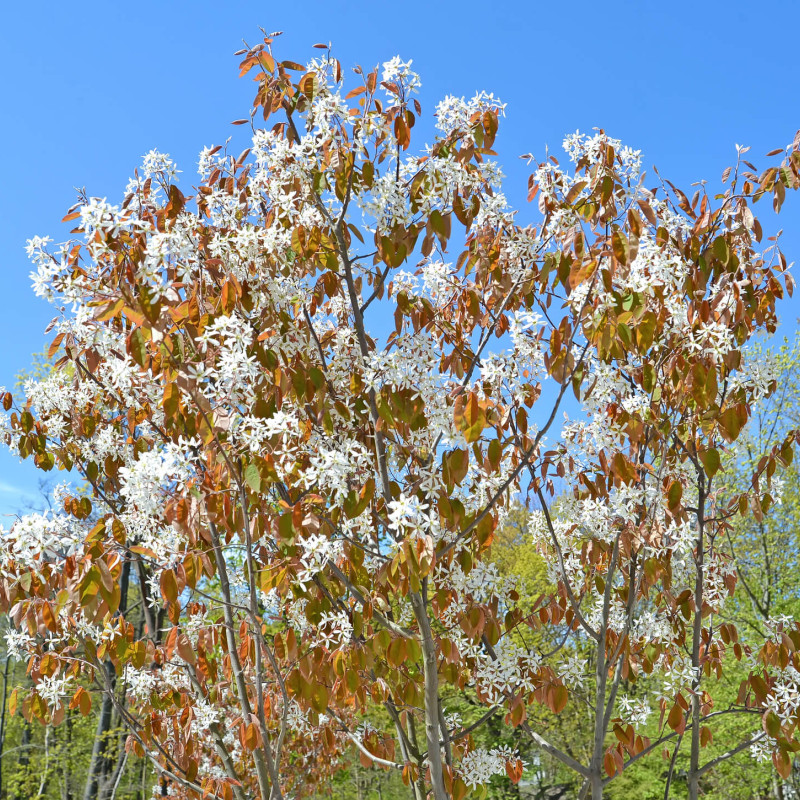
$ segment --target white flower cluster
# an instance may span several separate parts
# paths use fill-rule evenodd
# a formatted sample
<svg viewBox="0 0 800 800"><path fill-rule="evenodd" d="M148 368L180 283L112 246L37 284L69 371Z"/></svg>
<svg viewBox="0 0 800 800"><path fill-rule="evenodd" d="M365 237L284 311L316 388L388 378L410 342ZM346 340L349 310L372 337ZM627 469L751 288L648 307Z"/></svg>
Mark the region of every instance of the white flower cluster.
<svg viewBox="0 0 800 800"><path fill-rule="evenodd" d="M192 706L192 728L197 734L201 741L211 727L219 723L222 717L222 713L220 709L213 706L201 698Z"/></svg>
<svg viewBox="0 0 800 800"><path fill-rule="evenodd" d="M636 698L632 698L624 694L619 697L618 704L619 715L625 722L634 726L645 724L651 713L651 709L647 701L647 697Z"/></svg>
<svg viewBox="0 0 800 800"><path fill-rule="evenodd" d="M621 159L623 173L632 180L637 179L641 169L641 161L642 155L640 150L634 150L627 146L623 146L620 140L609 137L605 134L599 132L593 136L577 132L567 135L563 141L563 147L572 161L576 163L582 158L587 158L590 163L597 163L602 160L605 150L609 147L613 147L616 154Z"/></svg>
<svg viewBox="0 0 800 800"><path fill-rule="evenodd" d="M47 703L52 712L62 706L62 699L71 693L71 685L74 679L69 676L43 676L36 682L36 689L38 693Z"/></svg>
<svg viewBox="0 0 800 800"><path fill-rule="evenodd" d="M507 637L499 640L494 647L496 659L476 652L476 665L474 669L474 679L478 690L484 697L484 702L491 704L500 704L508 694L517 691L532 691L537 687L536 672L541 665L538 655Z"/></svg>
<svg viewBox="0 0 800 800"><path fill-rule="evenodd" d="M366 472L370 467L370 455L362 443L352 440L331 441L328 437L312 445L308 465L304 471L303 481L306 487L317 491L328 492L339 501L343 500L350 491L350 480L360 472Z"/></svg>
<svg viewBox="0 0 800 800"><path fill-rule="evenodd" d="M122 479L121 493L129 505L136 509L141 515L158 518L162 513L164 492L180 491L193 474L192 462L194 457L183 447L169 443L163 447L144 452L129 466L122 467L119 472Z"/></svg>
<svg viewBox="0 0 800 800"><path fill-rule="evenodd" d="M731 593L725 581L736 576L736 564L734 560L719 553L715 552L707 555L704 577L703 596L703 601L718 612Z"/></svg>
<svg viewBox="0 0 800 800"><path fill-rule="evenodd" d="M752 758L759 763L764 763L771 762L774 749L771 742L767 738L762 736L750 745L749 751Z"/></svg>
<svg viewBox="0 0 800 800"><path fill-rule="evenodd" d="M302 567L297 576L298 583L304 587L313 580L314 576L321 572L327 563L336 559L341 552L342 542L330 539L325 536L317 534L313 534L300 541L302 549L301 561Z"/></svg>
<svg viewBox="0 0 800 800"><path fill-rule="evenodd" d="M766 703L766 708L776 714L783 725L795 718L800 710L800 672L790 664L786 669L780 671L776 676L776 680L772 687Z"/></svg>
<svg viewBox="0 0 800 800"><path fill-rule="evenodd" d="M7 631L4 636L9 657L18 662L27 660L28 653L30 648L35 645L36 639L25 630L12 628Z"/></svg>
<svg viewBox="0 0 800 800"><path fill-rule="evenodd" d="M562 662L557 671L560 677L566 685L582 686L585 682L587 678L586 671L587 659L580 657L577 653L573 653Z"/></svg>
<svg viewBox="0 0 800 800"><path fill-rule="evenodd" d="M784 633L789 630L797 624L792 616L784 614L773 615L766 619L763 624L766 629L770 634L770 639L777 644L780 644Z"/></svg>
<svg viewBox="0 0 800 800"><path fill-rule="evenodd" d="M349 615L343 611L325 612L316 626L316 643L328 649L337 649L347 644L351 639L353 630Z"/></svg>
<svg viewBox="0 0 800 800"><path fill-rule="evenodd" d="M421 85L420 76L411 70L412 59L404 63L399 56L397 56L382 64L382 81L386 83L393 83L397 84L405 90L406 95L418 92ZM395 96L393 95L387 91L390 96Z"/></svg>
<svg viewBox="0 0 800 800"><path fill-rule="evenodd" d="M471 128L473 118L489 111L504 115L506 105L492 94L482 91L469 100L449 95L437 104L436 108L437 128L446 136L453 134L464 136L465 140L472 141Z"/></svg>
<svg viewBox="0 0 800 800"><path fill-rule="evenodd" d="M135 698L141 700L146 700L156 688L159 682L155 671L150 669L137 669L130 665L126 665L125 669L124 678L127 691Z"/></svg>
<svg viewBox="0 0 800 800"><path fill-rule="evenodd" d="M538 313L525 310L519 310L510 314L510 336L513 347L507 351L493 353L480 360L480 374L484 396L503 399L509 406L521 407L526 399L526 393L531 385L548 380L548 374L544 362L544 351L537 335L543 323L543 319Z"/></svg>
<svg viewBox="0 0 800 800"><path fill-rule="evenodd" d="M477 748L466 753L462 758L458 766L458 771L466 784L473 788L486 784L493 775L504 774L507 762L514 760L519 760L518 754L510 748L502 746L491 749Z"/></svg>
<svg viewBox="0 0 800 800"><path fill-rule="evenodd" d="M662 656L663 662L662 666L663 678L660 697L671 703L680 692L692 692L694 684L698 676L697 672L687 657L675 658L670 664L666 658Z"/></svg>
<svg viewBox="0 0 800 800"><path fill-rule="evenodd" d="M247 321L236 315L218 317L198 337L198 341L206 348L215 348L215 381L206 385L206 394L216 400L223 399L235 401L249 399L252 393L252 387L260 371L255 356L247 353L254 339L254 331Z"/></svg>
<svg viewBox="0 0 800 800"><path fill-rule="evenodd" d="M88 234L97 233L104 235L113 235L118 232L120 225L120 210L118 206L109 204L105 198L92 197L79 209L81 225Z"/></svg>
<svg viewBox="0 0 800 800"><path fill-rule="evenodd" d="M444 585L456 592L459 598L468 598L478 603L488 604L495 598L503 601L516 586L516 577L501 575L497 565L493 562L477 561L467 573L455 560L445 571L443 567L436 571L437 585Z"/></svg>
<svg viewBox="0 0 800 800"><path fill-rule="evenodd" d="M780 374L780 364L776 354L769 354L759 353L757 359L746 353L741 364L729 381L728 390L733 392L740 388L746 388L755 403L769 395L774 384Z"/></svg>
<svg viewBox="0 0 800 800"><path fill-rule="evenodd" d="M161 178L175 180L180 171L176 167L175 162L170 158L169 154L163 153L153 149L143 156L142 173L145 178Z"/></svg>
<svg viewBox="0 0 800 800"><path fill-rule="evenodd" d="M35 569L44 561L53 561L65 558L75 554L80 550L86 535L85 529L73 516L46 512L27 514L18 519L8 532L0 528L0 536L3 540L3 547L0 551L0 567L4 572L9 563L13 562L19 567Z"/></svg>
<svg viewBox="0 0 800 800"><path fill-rule="evenodd" d="M388 517L391 529L400 537L419 537L424 536L430 526L430 522L428 514L429 506L421 502L416 495L409 496L401 493L397 499L389 502L389 513Z"/></svg>

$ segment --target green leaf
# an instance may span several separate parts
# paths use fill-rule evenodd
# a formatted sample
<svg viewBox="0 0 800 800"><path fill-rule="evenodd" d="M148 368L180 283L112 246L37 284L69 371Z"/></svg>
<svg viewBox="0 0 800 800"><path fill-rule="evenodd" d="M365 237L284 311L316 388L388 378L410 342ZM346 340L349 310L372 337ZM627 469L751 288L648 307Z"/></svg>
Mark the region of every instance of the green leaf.
<svg viewBox="0 0 800 800"><path fill-rule="evenodd" d="M83 579L80 586L80 596L81 604L85 605L98 594L101 583L99 572L96 567L92 567L86 574Z"/></svg>
<svg viewBox="0 0 800 800"><path fill-rule="evenodd" d="M280 515L278 522L278 531L280 538L287 541L291 541L294 537L294 529L292 515L291 511Z"/></svg>
<svg viewBox="0 0 800 800"><path fill-rule="evenodd" d="M636 330L637 342L640 352L644 353L649 350L653 343L657 321L655 315L652 311L647 311L638 322L636 326Z"/></svg>
<svg viewBox="0 0 800 800"><path fill-rule="evenodd" d="M556 686L553 692L553 709L554 713L559 714L566 707L568 699L568 691L565 685Z"/></svg>
<svg viewBox="0 0 800 800"><path fill-rule="evenodd" d="M736 440L746 420L746 413L740 405L733 408L729 408L725 411L721 413L718 420L720 429L723 435L728 442L732 442Z"/></svg>
<svg viewBox="0 0 800 800"><path fill-rule="evenodd" d="M466 475L469 465L469 455L468 450L460 449L454 449L447 457L449 472L451 478L454 484L460 485Z"/></svg>
<svg viewBox="0 0 800 800"><path fill-rule="evenodd" d="M168 569L163 571L160 578L160 588L165 599L169 602L176 602L178 595L178 588L175 573L171 570Z"/></svg>
<svg viewBox="0 0 800 800"><path fill-rule="evenodd" d="M467 442L475 442L480 438L481 434L487 423L485 412L476 396L473 392L466 401L458 402L455 409L455 420L457 427L461 430L465 437Z"/></svg>
<svg viewBox="0 0 800 800"><path fill-rule="evenodd" d="M727 241L724 236L721 236L716 238L713 244L713 250L715 255L723 264L727 265L730 257L730 252Z"/></svg>
<svg viewBox="0 0 800 800"><path fill-rule="evenodd" d="M176 384L171 382L165 387L163 401L163 408L166 418L173 418L177 413L179 406L179 391Z"/></svg>
<svg viewBox="0 0 800 800"><path fill-rule="evenodd" d="M256 464L251 463L244 469L244 479L246 484L254 493L258 493L261 488L261 477L260 472Z"/></svg>
<svg viewBox="0 0 800 800"><path fill-rule="evenodd" d="M628 240L624 233L620 230L616 230L612 233L611 242L613 252L618 261L622 264L627 264L628 258Z"/></svg>
<svg viewBox="0 0 800 800"><path fill-rule="evenodd" d="M494 439L489 443L487 454L491 467L496 470L499 468L502 455L502 450L500 442L498 439Z"/></svg>
<svg viewBox="0 0 800 800"><path fill-rule="evenodd" d="M683 488L680 481L675 480L671 483L667 495L669 509L673 511L677 509L680 503L683 493Z"/></svg>
<svg viewBox="0 0 800 800"><path fill-rule="evenodd" d="M129 354L138 365L144 368L147 363L147 347L142 328L138 327L129 335L127 344Z"/></svg>
<svg viewBox="0 0 800 800"><path fill-rule="evenodd" d="M756 674L750 676L750 684L759 701L760 702L764 702L769 692L768 686L762 677Z"/></svg>
<svg viewBox="0 0 800 800"><path fill-rule="evenodd" d="M708 477L711 478L719 471L721 463L719 452L715 449L711 448L701 453L700 457Z"/></svg>
<svg viewBox="0 0 800 800"><path fill-rule="evenodd" d="M764 729L772 738L778 738L781 733L781 725L780 720L776 714L772 711L767 711L763 718Z"/></svg>
<svg viewBox="0 0 800 800"><path fill-rule="evenodd" d="M363 164L362 170L362 178L365 184L368 188L371 187L374 179L374 165L368 161Z"/></svg>
<svg viewBox="0 0 800 800"><path fill-rule="evenodd" d="M344 511L348 518L352 519L361 515L373 498L375 491L375 482L373 478L369 478L358 494L353 489L345 499L343 505Z"/></svg>

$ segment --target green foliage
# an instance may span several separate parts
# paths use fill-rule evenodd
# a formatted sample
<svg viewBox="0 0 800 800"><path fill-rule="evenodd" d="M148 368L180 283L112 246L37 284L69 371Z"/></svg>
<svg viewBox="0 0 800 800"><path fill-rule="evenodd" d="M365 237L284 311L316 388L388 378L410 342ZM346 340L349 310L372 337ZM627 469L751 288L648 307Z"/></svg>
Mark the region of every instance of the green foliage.
<svg viewBox="0 0 800 800"><path fill-rule="evenodd" d="M553 587L547 583L546 563L531 542L526 530L527 515L525 508L518 504L511 511L507 522L496 534L492 544L491 557L502 574L515 577L523 606L534 602L540 594L552 591Z"/></svg>
<svg viewBox="0 0 800 800"><path fill-rule="evenodd" d="M0 736L0 797L10 800L58 800L83 797L96 734L99 709L95 708L85 717L77 710L67 711L64 723L57 727L26 721L21 714L11 715L9 706L12 687L26 685L27 679L22 665L10 660L6 683L4 727ZM153 779L149 767L136 757L130 755L126 760L123 746L125 735L117 720L102 738L109 756L104 765L106 776L116 776L116 768L122 767L114 800L144 800L150 796ZM97 791L89 800L100 800L103 796ZM107 798L114 784L107 779ZM7 653L0 654L0 663L5 664Z"/></svg>

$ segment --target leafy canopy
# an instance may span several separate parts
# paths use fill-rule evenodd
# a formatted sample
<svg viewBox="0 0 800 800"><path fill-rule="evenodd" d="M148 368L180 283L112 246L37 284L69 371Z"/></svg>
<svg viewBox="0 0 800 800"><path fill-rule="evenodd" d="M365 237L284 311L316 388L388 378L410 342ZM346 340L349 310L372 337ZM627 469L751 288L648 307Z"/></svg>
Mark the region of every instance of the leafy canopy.
<svg viewBox="0 0 800 800"><path fill-rule="evenodd" d="M11 701L28 718L57 724L69 706L87 714L94 695L106 693L129 729L128 748L150 759L178 797L246 798L308 793L354 751L365 765L399 772L415 798L461 799L501 773L518 782L526 765L512 745L479 746L479 727L500 722L575 773L594 799L628 765L664 747L690 747L689 793L726 755L703 761L716 715L715 686L728 656L749 664L733 711L754 719L750 741L785 775L795 752L800 629L789 617L773 623L757 648L741 646L736 627L719 621L737 579L724 534L739 516L764 514L775 500L772 476L792 460L794 431L766 444L752 480L733 494L715 492L724 455L776 381L741 353L754 334L776 330L776 302L793 286L777 243L764 244L752 204L768 195L777 210L800 181L798 141L760 174L740 155L722 194L689 197L666 180L646 188L639 154L603 133L566 137L567 168L552 159L537 165L529 183L540 221L523 226L502 193L493 147L504 106L492 95L444 99L436 109L438 137L429 149L411 150L420 78L399 57L350 81L327 47L306 65L278 59L270 37L243 53L241 72L255 77L251 146L237 156L217 146L200 154L200 182L190 197L177 187L170 158L150 152L118 204L85 196L69 215L77 239L53 248L47 238L30 241L35 291L61 308L51 349L53 371L26 382L23 401L4 395L6 442L44 470L63 469L89 485L91 496L63 488L59 513L24 516L4 537L0 602L16 626L10 638L34 685ZM515 509L516 497L533 511L524 531L547 564L548 593L535 599L517 589L490 558L492 542ZM567 706L589 708L592 733L576 756L549 741L539 710L558 716ZM483 710L474 724L453 713L453 697L467 693ZM622 690L655 675L660 696L636 700ZM661 716L656 730L642 733L653 702ZM562 431L557 426L570 396L572 413Z"/></svg>

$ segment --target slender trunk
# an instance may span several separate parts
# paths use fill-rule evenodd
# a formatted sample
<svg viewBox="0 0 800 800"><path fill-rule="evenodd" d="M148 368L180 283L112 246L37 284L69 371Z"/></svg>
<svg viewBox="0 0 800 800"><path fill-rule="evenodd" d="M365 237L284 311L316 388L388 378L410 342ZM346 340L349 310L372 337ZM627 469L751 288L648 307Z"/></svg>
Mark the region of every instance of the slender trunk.
<svg viewBox="0 0 800 800"><path fill-rule="evenodd" d="M264 691L262 677L264 669L262 649L267 652L277 681L283 686L280 669L262 633L262 624L259 616L256 581L256 570L254 558L246 493L241 482L239 482L240 498L243 517L246 549L247 573L249 592L251 629L256 640L255 653L255 700L257 716L261 730L264 755L272 786L271 791L276 800L281 800L282 796L279 778L281 750L285 733L286 717L284 713L275 751L273 751L264 708ZM284 688L283 695L284 709L288 708L289 698Z"/></svg>
<svg viewBox="0 0 800 800"><path fill-rule="evenodd" d="M221 731L218 723L214 723L209 726L209 731L218 755L229 778L233 779L236 783L232 787L234 800L245 800L238 774L234 763L224 741L224 737ZM194 667L187 666L187 673L195 689L199 696L208 699L208 693L203 688L199 682Z"/></svg>
<svg viewBox="0 0 800 800"><path fill-rule="evenodd" d="M65 752L66 756L63 761L63 779L64 785L63 796L63 800L72 800L71 781L71 771L70 767L72 739L73 717L72 711L66 711L66 718L65 723L66 727L65 736L66 741L65 746Z"/></svg>
<svg viewBox="0 0 800 800"><path fill-rule="evenodd" d="M50 724L45 728L44 747L44 762L42 774L36 796L36 800L41 800L48 786L50 775L50 745L49 741L51 733L55 730Z"/></svg>
<svg viewBox="0 0 800 800"><path fill-rule="evenodd" d="M391 700L388 700L385 705L395 725L400 749L403 760L407 763L411 761L412 757L407 742L405 732L402 727L402 723ZM420 791L418 781L412 781L409 788L411 792L412 800L425 800L424 792Z"/></svg>
<svg viewBox="0 0 800 800"><path fill-rule="evenodd" d="M210 521L209 526L223 601L224 629L235 689L243 717L249 719L252 709L247 690L247 684L238 654L232 606L231 592L226 565L216 525ZM261 749L256 749L253 753L261 800L268 800L274 788L280 793L280 787L271 787L266 763Z"/></svg>
<svg viewBox="0 0 800 800"><path fill-rule="evenodd" d="M111 734L113 719L113 694L116 683L116 674L114 666L109 659L102 665L106 672L106 679L104 683L107 688L103 693L100 714L97 725L91 759L83 796L83 800L99 800L103 793L103 780L108 774L111 768L111 756L113 740ZM127 610L127 599L130 577L130 561L126 560L122 569L120 585L120 599L118 615L123 616Z"/></svg>
<svg viewBox="0 0 800 800"><path fill-rule="evenodd" d="M103 664L107 677L107 685L112 687L103 693L101 707L96 729L92 754L83 796L83 800L98 800L99 794L99 783L103 770L112 722L113 702L111 694L116 678L114 667L111 661L107 661Z"/></svg>
<svg viewBox="0 0 800 800"><path fill-rule="evenodd" d="M112 771L111 766L113 761L109 757L106 762L108 767L104 772L104 780L101 793L100 794L101 800L112 800L120 783L127 761L127 753L125 749L125 742L127 737L127 733L121 724L117 738L117 755Z"/></svg>
<svg viewBox="0 0 800 800"><path fill-rule="evenodd" d="M106 746L104 750L99 779L98 784L98 796L99 800L107 800L116 774L116 768L112 770L115 760L113 756L114 746L114 741L119 738L118 726L112 712L112 722L108 733ZM117 756L120 761L124 755L124 747Z"/></svg>
<svg viewBox="0 0 800 800"><path fill-rule="evenodd" d="M603 794L603 749L605 737L604 716L607 672L605 654L605 626L602 627L598 645L595 675L596 679L595 706L595 717L593 749L589 776L592 800L602 800Z"/></svg>
<svg viewBox="0 0 800 800"><path fill-rule="evenodd" d="M606 693L609 665L606 653L607 635L610 612L612 588L619 555L619 534L615 540L605 579L602 618L597 641L595 675L596 685L595 689L594 730L592 756L589 771L589 779L592 800L603 800L603 755L607 720L606 709Z"/></svg>
<svg viewBox="0 0 800 800"><path fill-rule="evenodd" d="M439 731L438 667L435 644L433 638L424 598L422 592L411 592L410 599L420 631L423 656L425 722L427 746L427 759L430 769L431 781L435 800L447 800L447 794L445 790Z"/></svg>
<svg viewBox="0 0 800 800"><path fill-rule="evenodd" d="M157 631L158 627L158 623L156 615L150 604L150 595L148 589L148 575L141 558L138 554L134 555L141 599L142 603L142 613L144 624L150 637L155 641L158 641Z"/></svg>
<svg viewBox="0 0 800 800"><path fill-rule="evenodd" d="M420 750L413 713L408 712L407 716L408 736L415 755L415 759L419 769L419 774L415 786L415 794L419 800L425 800L427 793L424 777L424 765L423 760L419 754Z"/></svg>
<svg viewBox="0 0 800 800"><path fill-rule="evenodd" d="M452 768L453 761L452 754L452 750L449 733L444 715L444 712L441 701L438 704L438 720L441 733L442 741L444 745L446 762L447 766Z"/></svg>
<svg viewBox="0 0 800 800"><path fill-rule="evenodd" d="M676 763L683 737L683 734L680 734L675 745L670 761L664 792L664 800L670 800L670 789Z"/></svg>
<svg viewBox="0 0 800 800"><path fill-rule="evenodd" d="M700 677L700 652L702 633L702 617L705 549L704 532L705 483L702 473L700 479L698 502L698 536L696 552L696 573L694 597L695 608L693 621L692 664L694 672L693 691L691 702L691 736L690 765L688 779L689 800L699 800L700 764L700 734L701 712Z"/></svg>

